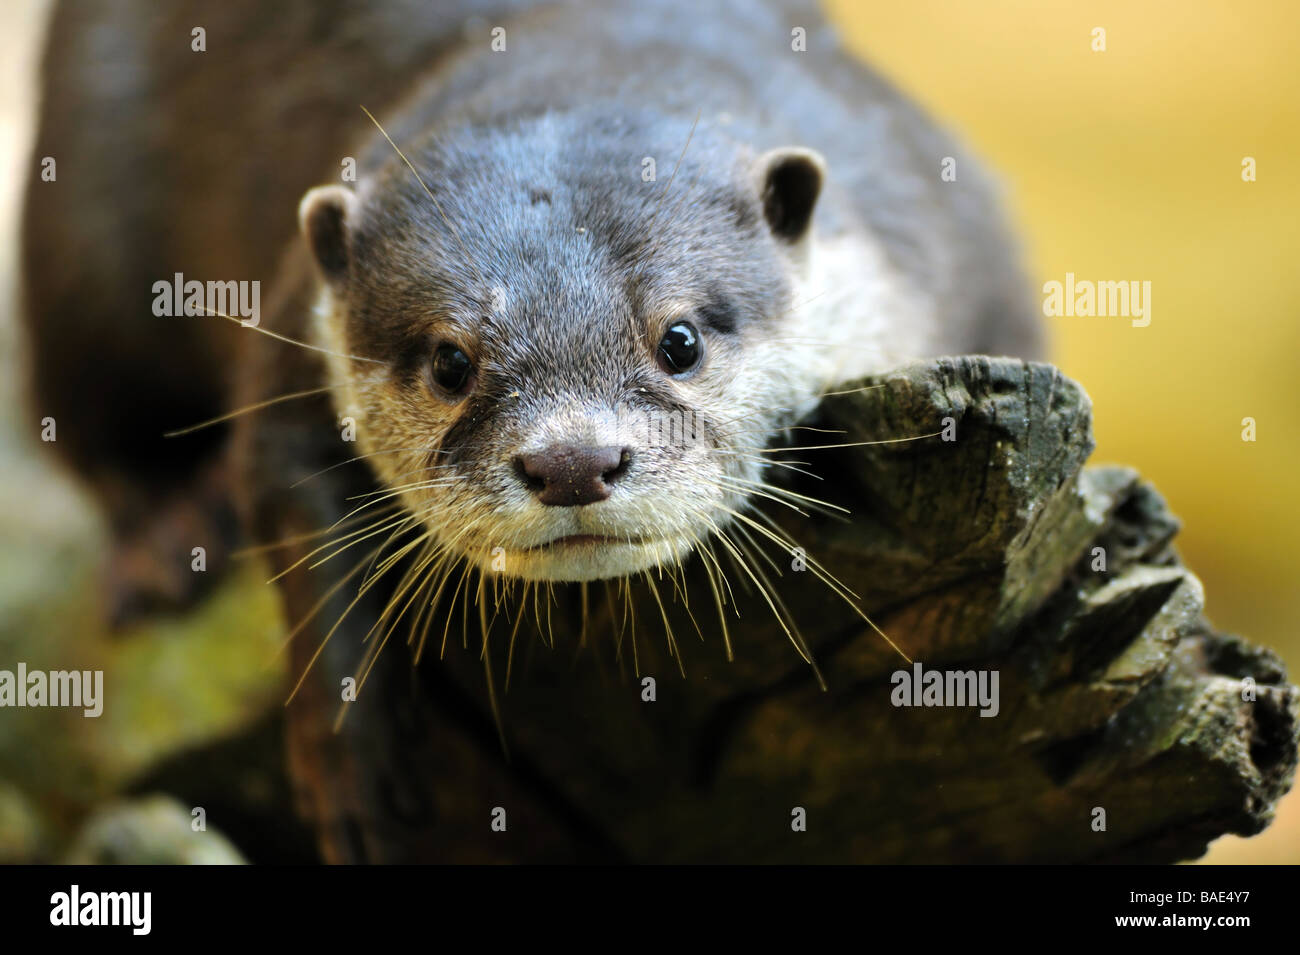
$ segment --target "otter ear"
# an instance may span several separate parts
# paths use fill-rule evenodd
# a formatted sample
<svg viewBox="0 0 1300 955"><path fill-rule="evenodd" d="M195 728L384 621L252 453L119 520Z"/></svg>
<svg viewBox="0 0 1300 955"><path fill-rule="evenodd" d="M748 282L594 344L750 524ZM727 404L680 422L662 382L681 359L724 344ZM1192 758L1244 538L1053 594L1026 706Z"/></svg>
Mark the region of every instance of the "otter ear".
<svg viewBox="0 0 1300 955"><path fill-rule="evenodd" d="M806 234L825 177L826 165L824 158L815 151L800 147L783 147L763 153L757 161L757 172L765 219L776 237L792 244L799 240Z"/></svg>
<svg viewBox="0 0 1300 955"><path fill-rule="evenodd" d="M354 217L358 199L352 191L339 185L312 188L303 196L298 209L300 229L310 248L323 277L333 284L342 284L346 279L349 264L347 234L350 220Z"/></svg>

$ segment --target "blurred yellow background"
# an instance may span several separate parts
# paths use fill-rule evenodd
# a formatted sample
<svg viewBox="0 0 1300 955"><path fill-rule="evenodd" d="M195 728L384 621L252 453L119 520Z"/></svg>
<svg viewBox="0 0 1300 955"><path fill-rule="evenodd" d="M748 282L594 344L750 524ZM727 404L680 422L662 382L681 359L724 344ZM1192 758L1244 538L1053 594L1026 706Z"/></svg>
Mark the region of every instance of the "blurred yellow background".
<svg viewBox="0 0 1300 955"><path fill-rule="evenodd" d="M1300 5L1292 0L1141 0L979 0L909 0L906 4L828 0L849 44L948 125L1002 179L1013 221L1023 237L1026 270L1035 289L1072 271L1078 279L1151 281L1151 323L1135 328L1126 317L1049 318L1054 363L1084 385L1094 401L1097 460L1130 463L1159 488L1185 526L1177 541L1181 554L1206 585L1208 613L1219 629L1239 632L1282 653L1294 682L1300 671L1300 509L1294 496L1300 461L1300 404L1293 390L1300 345ZM1292 791L1272 827L1256 839L1221 838L1205 862L1300 862L1300 798ZM1244 417L1257 420L1257 442L1242 441ZM1242 181L1243 157L1256 159L1256 182ZM1105 52L1093 52L1093 30L1105 29Z"/></svg>

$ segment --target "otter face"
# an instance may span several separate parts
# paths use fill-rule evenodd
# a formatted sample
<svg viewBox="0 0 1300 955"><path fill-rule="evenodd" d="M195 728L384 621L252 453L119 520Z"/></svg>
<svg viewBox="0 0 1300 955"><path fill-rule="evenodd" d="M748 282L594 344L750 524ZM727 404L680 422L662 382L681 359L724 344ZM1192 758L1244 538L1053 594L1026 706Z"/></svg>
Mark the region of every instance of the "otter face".
<svg viewBox="0 0 1300 955"><path fill-rule="evenodd" d="M509 576L535 580L580 581L622 576L679 560L746 510L764 472L764 448L777 429L808 409L820 385L806 363L793 360L789 316L824 167L816 154L792 147L760 155L699 131L674 175L668 175L687 137L688 125L603 116L546 117L501 129L467 131L408 153L413 169L392 152L354 191L337 186L311 190L301 203L300 222L324 283L318 328L338 412L357 421L359 447L386 488L400 496L407 514L426 528L440 552ZM664 157L654 178L644 176L646 156Z"/></svg>

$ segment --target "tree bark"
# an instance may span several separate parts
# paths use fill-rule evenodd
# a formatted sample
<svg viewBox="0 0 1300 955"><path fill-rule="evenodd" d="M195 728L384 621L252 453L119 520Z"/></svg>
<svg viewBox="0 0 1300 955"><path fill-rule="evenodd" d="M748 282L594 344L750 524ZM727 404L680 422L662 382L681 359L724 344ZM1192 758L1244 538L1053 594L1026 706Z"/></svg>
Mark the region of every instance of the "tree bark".
<svg viewBox="0 0 1300 955"><path fill-rule="evenodd" d="M560 586L527 595L525 619L511 639L521 594L497 602L499 582L487 581L437 608L430 651L415 670L403 639L393 638L358 702L347 704L343 733L324 732L346 668L321 670L288 711L300 806L312 807L330 860L560 860L815 862L1172 862L1197 856L1222 833L1253 834L1265 827L1296 766L1298 697L1275 654L1214 630L1203 615L1202 587L1170 546L1179 525L1155 491L1128 468L1084 468L1091 450L1090 403L1082 390L1048 365L970 356L908 365L826 399L814 425L843 434L799 429L774 460L798 460L821 481L781 467L786 490L846 508L852 515L803 513L767 500L766 511L801 550L789 552L746 523L728 532L750 571L713 545L727 582L720 614L705 561L626 586ZM929 672L997 675L996 716L967 705L900 705L902 674L915 674ZM295 667L310 659L318 638L309 627L294 650ZM488 704L486 662L499 700L499 721ZM898 645L892 649L858 609ZM805 640L813 668L794 647Z"/></svg>

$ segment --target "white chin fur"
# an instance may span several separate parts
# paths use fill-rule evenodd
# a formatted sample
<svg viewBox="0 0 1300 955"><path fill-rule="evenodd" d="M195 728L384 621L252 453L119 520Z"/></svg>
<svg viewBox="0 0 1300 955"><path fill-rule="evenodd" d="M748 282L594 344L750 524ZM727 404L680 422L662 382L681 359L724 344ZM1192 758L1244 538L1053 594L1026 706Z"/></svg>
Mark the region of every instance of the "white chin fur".
<svg viewBox="0 0 1300 955"><path fill-rule="evenodd" d="M510 578L541 581L574 582L617 578L642 572L661 565L679 562L691 551L690 543L682 539L635 543L596 542L560 545L536 550L499 550L494 554L475 555L481 570L488 574L497 573Z"/></svg>

